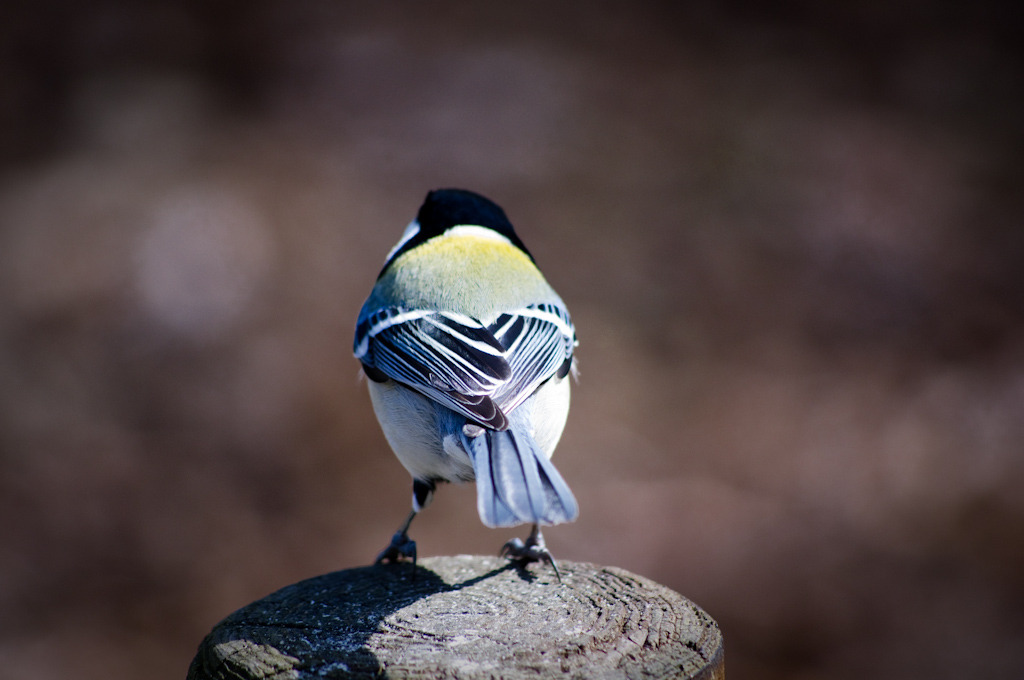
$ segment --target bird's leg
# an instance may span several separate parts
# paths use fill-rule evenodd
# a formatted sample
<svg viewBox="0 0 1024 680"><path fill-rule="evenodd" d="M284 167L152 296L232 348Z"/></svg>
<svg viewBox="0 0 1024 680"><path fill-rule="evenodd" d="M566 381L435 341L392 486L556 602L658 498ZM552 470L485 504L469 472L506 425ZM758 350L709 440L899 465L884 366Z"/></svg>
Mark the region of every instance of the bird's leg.
<svg viewBox="0 0 1024 680"><path fill-rule="evenodd" d="M537 561L549 564L553 569L559 582L561 583L561 577L556 563L546 546L540 528L539 524L534 524L530 534L525 543L520 538L513 538L502 547L499 555L524 563Z"/></svg>
<svg viewBox="0 0 1024 680"><path fill-rule="evenodd" d="M404 558L410 558L415 569L417 555L415 542L408 537L408 529L416 515L428 505L432 500L436 485L431 481L414 480L413 485L412 511L398 531L394 534L388 547L378 555L374 564L379 564L386 561L391 562L397 562Z"/></svg>
<svg viewBox="0 0 1024 680"><path fill-rule="evenodd" d="M408 529L417 514L417 510L413 510L408 517L399 530L394 534L388 547L379 554L375 561L375 564L380 564L385 561L390 562L397 562L404 558L410 558L414 567L415 567L417 555L415 541L411 540L408 535Z"/></svg>

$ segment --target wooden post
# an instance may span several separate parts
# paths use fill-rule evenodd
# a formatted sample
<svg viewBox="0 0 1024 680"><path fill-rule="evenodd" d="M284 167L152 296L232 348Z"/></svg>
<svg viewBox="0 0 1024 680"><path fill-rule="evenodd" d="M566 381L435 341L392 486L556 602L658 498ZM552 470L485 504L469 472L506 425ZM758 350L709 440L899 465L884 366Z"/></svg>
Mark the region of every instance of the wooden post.
<svg viewBox="0 0 1024 680"><path fill-rule="evenodd" d="M695 604L663 586L620 569L560 561L561 584L550 567L535 564L525 569L500 558L469 556L423 558L414 572L410 563L356 568L323 575L288 586L228 616L203 640L189 670L187 680L345 678L527 678L578 677L724 679L723 644L719 626Z"/></svg>

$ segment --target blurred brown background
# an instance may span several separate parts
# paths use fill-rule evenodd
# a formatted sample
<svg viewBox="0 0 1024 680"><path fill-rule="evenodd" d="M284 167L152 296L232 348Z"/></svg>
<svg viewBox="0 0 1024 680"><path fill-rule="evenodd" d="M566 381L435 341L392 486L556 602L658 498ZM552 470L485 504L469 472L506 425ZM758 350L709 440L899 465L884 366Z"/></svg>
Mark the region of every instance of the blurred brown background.
<svg viewBox="0 0 1024 680"><path fill-rule="evenodd" d="M770 12L760 4L604 2L538 3L96 2L4 3L0 23L0 676L14 678L182 678L201 636L234 609L298 579L370 562L408 511L410 482L380 435L350 351L354 318L382 262L429 188L463 185L502 203L575 317L582 374L556 461L582 503L581 520L546 532L556 557L621 566L660 581L701 603L724 627L730 678L1024 678L1024 125L1024 72L1014 9L985 3L783 3ZM413 531L422 554L494 553L510 534L481 527L471 486L444 489Z"/></svg>

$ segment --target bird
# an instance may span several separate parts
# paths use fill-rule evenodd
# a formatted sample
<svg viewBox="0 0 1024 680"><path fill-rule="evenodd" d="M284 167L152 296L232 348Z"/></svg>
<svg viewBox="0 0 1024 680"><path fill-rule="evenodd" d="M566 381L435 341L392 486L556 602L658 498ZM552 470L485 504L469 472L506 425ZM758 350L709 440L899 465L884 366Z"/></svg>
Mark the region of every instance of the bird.
<svg viewBox="0 0 1024 680"><path fill-rule="evenodd" d="M558 566L545 544L541 527L575 521L580 511L573 493L550 459L565 426L570 402L570 378L576 375L576 331L564 302L548 283L501 207L486 197L468 190L447 188L429 191L416 215L389 254L357 318L352 350L365 375L374 412L393 452L412 477L412 510L375 563L411 560L415 576L416 544L407 533L414 518L431 503L439 483L476 481L478 518L490 529L531 524L528 539L512 538L498 553L522 565L535 561L550 565L561 582Z"/></svg>

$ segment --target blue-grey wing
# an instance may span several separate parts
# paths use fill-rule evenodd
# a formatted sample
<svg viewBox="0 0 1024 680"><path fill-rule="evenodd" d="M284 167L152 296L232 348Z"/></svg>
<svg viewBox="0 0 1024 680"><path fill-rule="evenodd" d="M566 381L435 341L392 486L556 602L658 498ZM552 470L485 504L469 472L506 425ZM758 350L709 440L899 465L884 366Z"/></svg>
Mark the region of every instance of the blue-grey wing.
<svg viewBox="0 0 1024 680"><path fill-rule="evenodd" d="M495 429L506 429L507 421L504 414L491 399L491 394L511 376L511 369L504 357L504 349L484 326L469 317L448 312L416 310L410 311L392 307L377 310L360 319L356 329L355 355L364 364L416 390L475 421Z"/></svg>
<svg viewBox="0 0 1024 680"><path fill-rule="evenodd" d="M354 347L355 355L364 365L416 390L474 421L496 430L505 430L508 426L507 415L533 393L539 385L554 375L564 375L571 363L575 334L567 313L560 305L543 304L530 306L513 313L503 314L487 327L471 317L455 313L421 310L406 310L396 307L378 309L361 316L357 326Z"/></svg>
<svg viewBox="0 0 1024 680"><path fill-rule="evenodd" d="M564 306L552 304L540 304L530 306L515 313L501 315L489 326L498 342L505 348L505 356L511 370L511 376L494 392L493 399L504 412L509 413L521 404L543 383L555 375L563 378L571 367L573 352L576 341L574 327Z"/></svg>

